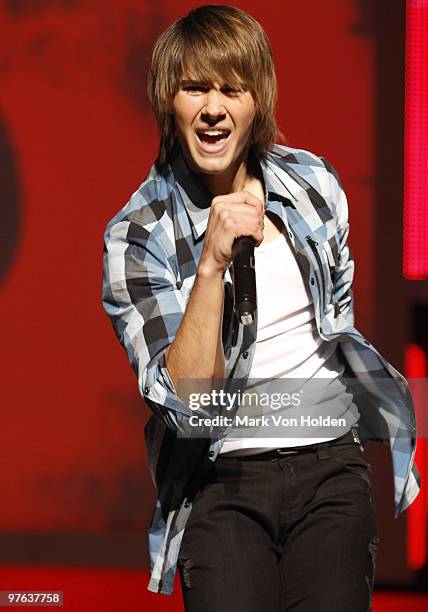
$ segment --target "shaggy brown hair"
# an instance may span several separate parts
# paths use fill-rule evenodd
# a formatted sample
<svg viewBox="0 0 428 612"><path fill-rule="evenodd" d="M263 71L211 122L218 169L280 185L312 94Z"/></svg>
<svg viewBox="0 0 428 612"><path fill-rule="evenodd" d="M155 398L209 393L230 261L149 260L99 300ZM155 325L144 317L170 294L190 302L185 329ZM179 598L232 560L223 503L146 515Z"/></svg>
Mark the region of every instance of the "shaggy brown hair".
<svg viewBox="0 0 428 612"><path fill-rule="evenodd" d="M172 111L172 102L185 74L201 82L225 81L232 87L245 86L251 93L255 103L255 115L252 128L251 143L252 152L263 158L276 138L285 139L276 126L275 111L277 96L277 84L271 45L265 32L258 22L244 11L231 6L207 5L190 11L187 15L171 24L160 36L154 46L147 84L148 96L156 117L161 140L159 149L158 160L162 165L168 161L174 138L174 123Z"/></svg>

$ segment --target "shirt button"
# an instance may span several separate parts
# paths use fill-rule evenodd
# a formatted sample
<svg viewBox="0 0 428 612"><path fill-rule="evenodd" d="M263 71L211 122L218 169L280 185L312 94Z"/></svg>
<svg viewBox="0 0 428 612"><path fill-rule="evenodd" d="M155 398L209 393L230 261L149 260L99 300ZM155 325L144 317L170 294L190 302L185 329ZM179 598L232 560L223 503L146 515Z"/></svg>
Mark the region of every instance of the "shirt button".
<svg viewBox="0 0 428 612"><path fill-rule="evenodd" d="M212 451L209 451L208 456L209 457L213 457L214 455L214 451L210 450Z"/></svg>
<svg viewBox="0 0 428 612"><path fill-rule="evenodd" d="M364 340L364 342L366 345L370 345L370 342L368 340Z"/></svg>
<svg viewBox="0 0 428 612"><path fill-rule="evenodd" d="M144 389L144 394L147 395L148 395L150 391L150 387L148 386L147 385Z"/></svg>
<svg viewBox="0 0 428 612"><path fill-rule="evenodd" d="M248 358L248 351L244 351L243 354L243 358L246 359Z"/></svg>
<svg viewBox="0 0 428 612"><path fill-rule="evenodd" d="M187 508L191 505L189 501L187 501L184 503L184 507Z"/></svg>
<svg viewBox="0 0 428 612"><path fill-rule="evenodd" d="M310 280L311 285L314 285L315 281L313 277L311 277Z"/></svg>
<svg viewBox="0 0 428 612"><path fill-rule="evenodd" d="M289 232L289 236L291 240L293 237L293 236L292 232Z"/></svg>

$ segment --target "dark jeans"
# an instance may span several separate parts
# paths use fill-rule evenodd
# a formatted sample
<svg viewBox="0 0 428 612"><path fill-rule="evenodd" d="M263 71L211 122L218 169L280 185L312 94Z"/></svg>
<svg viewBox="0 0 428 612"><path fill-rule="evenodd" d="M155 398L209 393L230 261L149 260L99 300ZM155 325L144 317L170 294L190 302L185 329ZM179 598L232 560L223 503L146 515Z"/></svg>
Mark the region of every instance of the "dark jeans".
<svg viewBox="0 0 428 612"><path fill-rule="evenodd" d="M213 466L210 479L195 496L191 513L185 529L179 556L179 569L186 612L370 612L377 546L379 541L369 475L371 470L359 445L350 433L332 442L311 445L311 449L276 459L246 459L220 456Z"/></svg>

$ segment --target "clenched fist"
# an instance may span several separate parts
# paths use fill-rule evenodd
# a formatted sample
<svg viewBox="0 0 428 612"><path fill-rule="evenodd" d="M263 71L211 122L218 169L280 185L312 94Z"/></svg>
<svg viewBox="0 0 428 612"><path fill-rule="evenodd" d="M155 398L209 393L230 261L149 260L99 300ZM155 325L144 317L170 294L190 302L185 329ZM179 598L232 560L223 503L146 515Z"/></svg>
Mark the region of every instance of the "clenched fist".
<svg viewBox="0 0 428 612"><path fill-rule="evenodd" d="M264 214L264 203L248 191L242 191L225 195L216 196L212 201L204 242L199 265L211 273L223 273L232 261L232 247L235 239L241 236L252 236L257 247L263 240Z"/></svg>

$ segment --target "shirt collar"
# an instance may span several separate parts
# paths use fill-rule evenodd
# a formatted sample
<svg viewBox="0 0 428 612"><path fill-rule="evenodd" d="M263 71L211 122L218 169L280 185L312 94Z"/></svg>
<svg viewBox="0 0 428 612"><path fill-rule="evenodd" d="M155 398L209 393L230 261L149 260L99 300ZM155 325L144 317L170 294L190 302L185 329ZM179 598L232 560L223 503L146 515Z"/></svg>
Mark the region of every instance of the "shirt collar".
<svg viewBox="0 0 428 612"><path fill-rule="evenodd" d="M206 230L211 203L214 196L195 172L189 167L184 158L179 143L175 141L171 156L170 166L173 173L176 185L184 204L190 220L194 239L198 240ZM262 175L265 193L265 205L268 209L270 201L278 201L294 207L292 200L294 196L276 176L272 170L264 162L258 161L253 155L252 159Z"/></svg>

